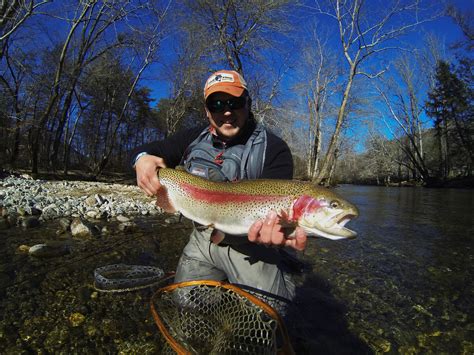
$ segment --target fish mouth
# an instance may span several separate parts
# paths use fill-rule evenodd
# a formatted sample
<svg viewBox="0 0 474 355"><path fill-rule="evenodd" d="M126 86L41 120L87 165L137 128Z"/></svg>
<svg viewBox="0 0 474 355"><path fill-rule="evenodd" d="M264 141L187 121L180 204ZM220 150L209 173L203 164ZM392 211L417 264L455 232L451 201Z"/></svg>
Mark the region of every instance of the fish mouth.
<svg viewBox="0 0 474 355"><path fill-rule="evenodd" d="M332 217L326 224L319 224L314 227L302 226L308 236L316 236L322 237L333 240L350 239L354 239L358 233L344 226L353 219L357 217L357 214L340 212L342 213Z"/></svg>
<svg viewBox="0 0 474 355"><path fill-rule="evenodd" d="M336 228L341 230L344 231L345 237L346 238L350 238L348 239L354 238L357 236L357 232L354 231L344 226L353 219L357 217L356 216L352 214L347 214L338 220L335 224Z"/></svg>

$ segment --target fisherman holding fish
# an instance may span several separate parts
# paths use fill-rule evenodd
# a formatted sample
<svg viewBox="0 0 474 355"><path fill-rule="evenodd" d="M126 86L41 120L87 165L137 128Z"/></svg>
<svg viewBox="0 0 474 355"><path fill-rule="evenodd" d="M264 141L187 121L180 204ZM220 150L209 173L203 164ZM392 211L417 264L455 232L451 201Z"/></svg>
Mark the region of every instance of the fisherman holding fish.
<svg viewBox="0 0 474 355"><path fill-rule="evenodd" d="M158 177L160 169L181 166L190 173L212 181L225 182L259 179L280 179L291 180L293 176L293 162L290 150L285 142L257 122L251 110L251 101L245 80L240 74L234 71L221 70L212 74L205 83L204 91L205 111L209 122L208 126L182 131L161 141L153 142L137 148L133 154L133 164L136 172L138 185L148 196L158 196L158 205L164 189ZM194 223L195 227L180 259L176 273L175 282L210 279L220 281L224 280L283 297L289 300L294 298L294 285L288 272L288 262L281 251L285 249L304 250L306 246L307 236L303 228L295 227L291 238L286 235L276 211L272 210L262 219L255 221L248 230L247 238L222 233L209 225ZM232 214L223 207L222 214ZM279 248L268 248L274 246Z"/></svg>

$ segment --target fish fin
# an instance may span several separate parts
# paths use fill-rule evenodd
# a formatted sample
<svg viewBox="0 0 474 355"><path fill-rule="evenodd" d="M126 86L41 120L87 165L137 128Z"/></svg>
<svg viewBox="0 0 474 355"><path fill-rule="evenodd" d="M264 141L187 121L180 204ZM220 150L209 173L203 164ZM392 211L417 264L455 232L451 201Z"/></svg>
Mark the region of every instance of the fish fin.
<svg viewBox="0 0 474 355"><path fill-rule="evenodd" d="M298 223L292 220L291 219L288 214L285 210L281 210L279 214L277 215L278 219L278 223L283 227L296 227Z"/></svg>
<svg viewBox="0 0 474 355"><path fill-rule="evenodd" d="M208 225L201 225L195 226L196 230L201 231L203 231L210 228L214 228L214 224L210 224Z"/></svg>
<svg viewBox="0 0 474 355"><path fill-rule="evenodd" d="M212 243L216 244L216 245L222 242L222 239L223 241L225 237L225 233L219 230L215 229L214 229L211 234L211 235L210 239Z"/></svg>
<svg viewBox="0 0 474 355"><path fill-rule="evenodd" d="M277 217L278 215L278 222L281 226L283 231L286 236L290 236L293 235L297 226L297 222L291 220L288 214L285 210L281 210L279 215L278 213Z"/></svg>
<svg viewBox="0 0 474 355"><path fill-rule="evenodd" d="M163 209L166 212L171 213L175 213L176 211L175 207L172 204L169 198L166 188L163 185L158 191L157 196L156 205Z"/></svg>

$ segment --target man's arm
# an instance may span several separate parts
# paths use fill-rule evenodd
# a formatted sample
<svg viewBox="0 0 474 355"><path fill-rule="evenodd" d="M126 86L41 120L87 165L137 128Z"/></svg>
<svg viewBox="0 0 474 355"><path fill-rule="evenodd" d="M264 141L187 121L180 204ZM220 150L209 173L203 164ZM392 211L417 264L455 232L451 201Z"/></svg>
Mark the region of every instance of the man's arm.
<svg viewBox="0 0 474 355"><path fill-rule="evenodd" d="M164 140L152 142L138 147L133 150L131 156L132 167L140 158L146 154L163 158L167 166L173 168L180 163L182 157L186 149L193 140L197 138L204 128L203 126L181 131L164 139Z"/></svg>
<svg viewBox="0 0 474 355"><path fill-rule="evenodd" d="M173 168L178 165L187 147L199 134L203 130L203 126L197 128L180 132L163 140L150 143L137 148L132 153L132 164L136 172L137 180L137 185L149 196L156 195L161 186L158 179L157 171L161 168L171 167Z"/></svg>

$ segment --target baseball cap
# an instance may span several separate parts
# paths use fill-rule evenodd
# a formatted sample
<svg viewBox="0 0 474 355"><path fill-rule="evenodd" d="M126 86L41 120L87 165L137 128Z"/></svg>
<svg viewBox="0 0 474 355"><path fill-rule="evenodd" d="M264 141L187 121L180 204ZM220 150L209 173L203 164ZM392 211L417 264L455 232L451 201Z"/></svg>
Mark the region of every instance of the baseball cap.
<svg viewBox="0 0 474 355"><path fill-rule="evenodd" d="M208 96L216 92L224 92L236 97L240 97L247 88L247 84L243 77L239 73L235 71L225 70L219 70L211 75L207 80L204 89L204 99L208 99Z"/></svg>

